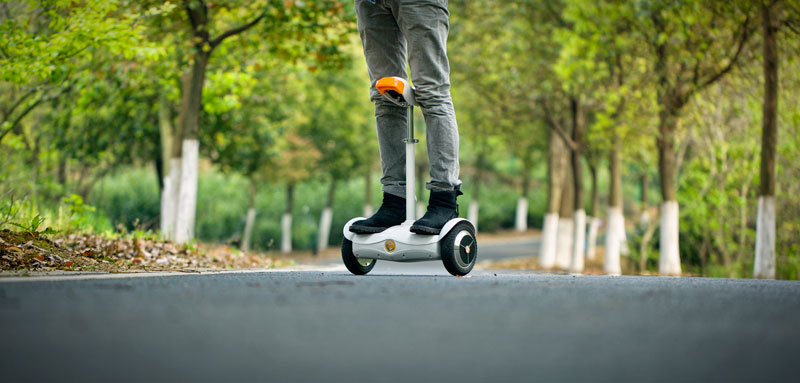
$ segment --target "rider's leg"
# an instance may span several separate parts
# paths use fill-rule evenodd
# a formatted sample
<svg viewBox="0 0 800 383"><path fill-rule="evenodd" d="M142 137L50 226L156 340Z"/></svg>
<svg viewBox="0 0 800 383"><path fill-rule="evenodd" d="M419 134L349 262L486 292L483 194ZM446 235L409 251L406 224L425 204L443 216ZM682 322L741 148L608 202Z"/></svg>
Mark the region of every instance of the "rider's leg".
<svg viewBox="0 0 800 383"><path fill-rule="evenodd" d="M425 185L431 192L427 213L414 224L412 231L422 234L437 234L447 221L458 216L456 197L460 195L459 164L458 159L459 139L455 113L450 93L449 64L446 52L446 45L449 27L449 14L446 0L395 1L389 0L400 28L408 42L408 54L412 81L415 88L415 97L420 106L425 118L431 181Z"/></svg>
<svg viewBox="0 0 800 383"><path fill-rule="evenodd" d="M406 78L406 41L397 23L390 7L385 6L384 1L355 0L357 14L358 26L371 83L370 98L375 104L375 112L382 171L381 183L384 194L383 203L376 213L369 219L355 222L349 230L359 233L380 232L405 220L405 148L402 140L406 137L407 119L406 109L398 106L385 99L377 90L375 86L378 79L389 76L398 76Z"/></svg>

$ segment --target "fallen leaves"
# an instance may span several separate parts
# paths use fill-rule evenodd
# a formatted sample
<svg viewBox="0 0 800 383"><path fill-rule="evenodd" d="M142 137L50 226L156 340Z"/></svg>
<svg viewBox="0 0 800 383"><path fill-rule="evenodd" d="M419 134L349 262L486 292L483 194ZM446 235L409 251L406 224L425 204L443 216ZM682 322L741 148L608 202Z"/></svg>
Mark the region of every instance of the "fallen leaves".
<svg viewBox="0 0 800 383"><path fill-rule="evenodd" d="M34 235L30 233L1 230L0 235L0 270L21 270L44 271L59 270L116 272L133 271L189 270L247 268L269 268L277 265L272 258L256 253L244 253L235 248L222 245L212 245L186 246L166 241L145 238L111 237L94 234L76 233L49 239L42 235Z"/></svg>

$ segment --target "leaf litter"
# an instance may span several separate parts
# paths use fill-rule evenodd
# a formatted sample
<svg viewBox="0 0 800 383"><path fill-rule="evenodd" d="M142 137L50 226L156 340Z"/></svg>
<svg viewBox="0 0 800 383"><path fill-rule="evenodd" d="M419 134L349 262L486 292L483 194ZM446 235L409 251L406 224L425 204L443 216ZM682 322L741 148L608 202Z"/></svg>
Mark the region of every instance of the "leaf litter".
<svg viewBox="0 0 800 383"><path fill-rule="evenodd" d="M289 265L291 261L277 259L259 253L243 252L229 246L204 244L189 246L157 239L122 237L112 238L96 234L76 233L66 235L50 236L39 232L0 230L0 271L89 271L112 272L161 271L197 271L211 269L268 268Z"/></svg>

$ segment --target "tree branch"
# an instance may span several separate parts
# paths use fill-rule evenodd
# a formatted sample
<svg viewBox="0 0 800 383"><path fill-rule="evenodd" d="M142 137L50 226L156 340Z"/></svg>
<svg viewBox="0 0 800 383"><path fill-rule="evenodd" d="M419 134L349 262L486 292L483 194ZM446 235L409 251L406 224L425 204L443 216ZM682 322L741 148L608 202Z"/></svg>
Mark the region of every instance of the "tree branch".
<svg viewBox="0 0 800 383"><path fill-rule="evenodd" d="M0 135L0 141L9 133L15 129L21 120L37 106L42 103L53 100L61 96L65 92L71 88L71 85L68 85L55 94L50 96L43 96L38 99L23 110L21 114L16 117L11 123Z"/></svg>
<svg viewBox="0 0 800 383"><path fill-rule="evenodd" d="M791 31L798 35L800 35L800 27L799 27L795 25L794 24L792 20L786 20L783 25L785 26Z"/></svg>
<svg viewBox="0 0 800 383"><path fill-rule="evenodd" d="M210 41L210 45L212 49L218 45L223 41L229 37L239 34L251 28L257 24L265 17L265 13L262 12L258 17L251 21L245 24L235 28L229 30L223 33Z"/></svg>
<svg viewBox="0 0 800 383"><path fill-rule="evenodd" d="M189 4L191 0L184 0L184 8L186 12L190 22L193 31L197 30L198 26L198 22L194 17L194 12L191 8Z"/></svg>
<svg viewBox="0 0 800 383"><path fill-rule="evenodd" d="M21 97L8 109L3 113L2 119L0 119L0 123L1 122L5 121L6 118L11 115L16 108L29 97L33 94L39 89L36 86L31 88L28 92Z"/></svg>
<svg viewBox="0 0 800 383"><path fill-rule="evenodd" d="M742 33L738 42L736 50L734 54L726 66L707 80L694 88L691 92L687 92L687 96L696 91L701 90L715 82L730 71L737 62L739 57L742 52L745 45L750 36L750 16L749 13L746 17L742 27Z"/></svg>
<svg viewBox="0 0 800 383"><path fill-rule="evenodd" d="M577 144L565 132L558 121L553 118L551 112L547 106L546 102L542 101L542 106L544 110L545 118L548 123L548 126L558 134L569 148L570 150L574 151L578 149Z"/></svg>
<svg viewBox="0 0 800 383"><path fill-rule="evenodd" d="M561 13L556 11L552 6L552 2L548 1L544 1L544 4L548 11L561 27L565 28L570 27L568 23L562 18Z"/></svg>

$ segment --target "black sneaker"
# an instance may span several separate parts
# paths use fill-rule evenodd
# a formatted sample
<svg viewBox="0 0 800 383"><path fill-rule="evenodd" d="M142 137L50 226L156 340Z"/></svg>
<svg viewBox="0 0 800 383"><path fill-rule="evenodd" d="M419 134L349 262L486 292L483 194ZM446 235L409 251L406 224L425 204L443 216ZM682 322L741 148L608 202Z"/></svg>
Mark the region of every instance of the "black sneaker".
<svg viewBox="0 0 800 383"><path fill-rule="evenodd" d="M401 224L405 219L405 207L406 199L384 192L383 201L381 206L373 216L367 219L354 222L349 229L352 233L363 234L379 233L393 226Z"/></svg>
<svg viewBox="0 0 800 383"><path fill-rule="evenodd" d="M418 234L435 235L439 234L444 225L450 220L459 217L458 211L457 196L463 194L460 190L442 191L437 191L431 190L427 210L424 216L418 220L414 222L410 229L413 232Z"/></svg>

